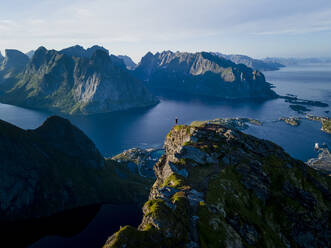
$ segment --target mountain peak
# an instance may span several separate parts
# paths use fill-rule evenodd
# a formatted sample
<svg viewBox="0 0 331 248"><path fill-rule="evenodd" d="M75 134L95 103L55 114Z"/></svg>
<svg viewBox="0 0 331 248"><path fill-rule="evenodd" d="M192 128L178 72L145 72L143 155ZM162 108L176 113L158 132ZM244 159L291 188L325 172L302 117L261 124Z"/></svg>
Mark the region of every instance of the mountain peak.
<svg viewBox="0 0 331 248"><path fill-rule="evenodd" d="M60 53L65 54L71 56L78 57L82 57L91 58L97 50L101 50L108 54L109 56L109 51L103 47L101 46L95 45L87 49L85 49L81 46L80 45L77 45L63 49L59 51Z"/></svg>
<svg viewBox="0 0 331 248"><path fill-rule="evenodd" d="M17 74L22 72L25 68L29 61L29 57L23 53L18 50L12 49L5 49L6 57L1 60L0 73L0 77L2 73L6 75L6 79L14 77ZM1 79L0 78L0 83L1 83Z"/></svg>
<svg viewBox="0 0 331 248"><path fill-rule="evenodd" d="M7 58L12 59L25 59L28 57L25 54L18 50L14 49L6 49L5 52Z"/></svg>

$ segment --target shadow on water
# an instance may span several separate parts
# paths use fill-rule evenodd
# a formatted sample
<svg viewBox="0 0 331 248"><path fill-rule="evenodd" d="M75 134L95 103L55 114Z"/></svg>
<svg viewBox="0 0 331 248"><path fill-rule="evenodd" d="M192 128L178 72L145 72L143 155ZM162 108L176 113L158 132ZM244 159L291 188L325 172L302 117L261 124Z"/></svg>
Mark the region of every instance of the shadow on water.
<svg viewBox="0 0 331 248"><path fill-rule="evenodd" d="M120 226L130 225L136 227L140 224L142 217L142 213L141 208L134 205L108 205L110 204L102 206L93 219L88 225L82 226L84 230L77 228L75 234L69 237L51 236L46 236L28 248L59 248L57 247L66 248L78 247L81 248L102 247L109 236L119 230ZM87 220L84 212L79 217ZM70 217L62 224L71 223Z"/></svg>
<svg viewBox="0 0 331 248"><path fill-rule="evenodd" d="M90 206L78 208L60 213L49 217L13 222L0 222L1 243L11 245L7 247L24 248L24 247L35 248L67 248L78 247L83 248L98 247L102 247L109 236L118 231L121 225L131 225L137 227L141 220L142 214L140 208L134 205L94 205Z"/></svg>
<svg viewBox="0 0 331 248"><path fill-rule="evenodd" d="M11 247L25 247L37 241L41 238L47 235L59 235L65 237L70 237L76 234L81 232L95 217L98 213L100 209L100 205L95 205L86 207L79 208L64 212L48 217L21 221L11 222L0 222L1 242L5 244L11 244Z"/></svg>

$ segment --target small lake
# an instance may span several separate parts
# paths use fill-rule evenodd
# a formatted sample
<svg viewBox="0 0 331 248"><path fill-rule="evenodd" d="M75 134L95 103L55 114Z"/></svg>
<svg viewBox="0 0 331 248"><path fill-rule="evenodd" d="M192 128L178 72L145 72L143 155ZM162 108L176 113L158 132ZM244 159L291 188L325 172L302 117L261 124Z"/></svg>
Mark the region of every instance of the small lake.
<svg viewBox="0 0 331 248"><path fill-rule="evenodd" d="M301 126L293 127L277 120L283 116L302 116L289 108L289 103L284 102L284 99L277 99L266 101L228 101L197 97L191 97L173 94L169 94L160 97L161 101L158 105L149 108L89 116L64 116L88 135L95 143L104 156L108 157L113 156L127 149L135 147L145 148L152 147L161 147L166 135L174 124L174 119L178 116L180 124L187 124L195 120L205 120L226 117L245 117L254 118L264 122L262 127L251 126L245 132L261 138L270 140L280 145L292 156L303 161L316 156L313 147L315 142L326 142L331 148L331 135L320 131L321 123L307 120L302 121ZM283 68L279 71L265 72L266 79L275 86L275 90L279 95L293 94L301 98L309 100L317 100L327 103L331 106L331 64L320 65L314 64ZM91 247L87 240L103 240L121 225L131 224L138 225L142 216L136 213L137 209L128 207L127 210L113 206L105 209L101 209L92 222L80 233L71 238L48 237L41 240L31 247L77 247L77 243L82 245L78 247ZM38 127L51 113L26 109L0 103L0 118L25 129L32 129ZM330 107L325 108L309 107L312 111L308 114L330 116ZM108 226L101 224L107 219ZM131 213L135 213L139 218L135 218Z"/></svg>

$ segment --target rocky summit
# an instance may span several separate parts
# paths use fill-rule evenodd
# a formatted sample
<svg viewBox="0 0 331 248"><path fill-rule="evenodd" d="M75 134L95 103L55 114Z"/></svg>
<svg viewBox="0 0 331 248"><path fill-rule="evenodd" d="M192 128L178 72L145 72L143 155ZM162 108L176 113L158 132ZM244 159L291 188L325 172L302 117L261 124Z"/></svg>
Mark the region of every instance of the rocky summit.
<svg viewBox="0 0 331 248"><path fill-rule="evenodd" d="M72 50L73 49L59 52L40 47L34 54L23 72L18 75L15 84L0 95L1 102L33 108L68 114L92 114L109 112L141 107L151 106L159 101L151 95L142 83L131 75L121 60L114 56L109 56L108 52L101 49L91 48L94 53L90 56L91 50L86 50L86 56L76 56Z"/></svg>
<svg viewBox="0 0 331 248"><path fill-rule="evenodd" d="M0 222L2 227L4 222L13 221L18 221L50 216L63 211L91 205L107 203L119 204L134 203L138 204L146 200L151 182L131 172L120 164L111 160L105 160L91 140L81 131L65 119L54 116L47 119L42 126L34 130L24 130L0 120Z"/></svg>
<svg viewBox="0 0 331 248"><path fill-rule="evenodd" d="M302 162L292 158L280 147L268 141L259 139L227 126L211 123L203 123L199 125L191 126L179 125L174 127L167 136L165 143L165 153L153 167L157 178L150 192L149 199L143 207L144 217L138 229L128 226L123 227L108 239L103 248L121 247L224 247L330 247L330 199L330 178L311 168Z"/></svg>
<svg viewBox="0 0 331 248"><path fill-rule="evenodd" d="M237 65L229 60L218 56L212 53L203 52L195 53L186 53L166 51L165 52L153 54L149 53L144 56L134 71L135 75L146 83L149 88L155 91L161 92L165 90L180 92L186 94L210 96L225 98L261 98L265 99L277 97L276 93L271 90L271 85L265 81L264 75L260 72L252 69L242 64Z"/></svg>

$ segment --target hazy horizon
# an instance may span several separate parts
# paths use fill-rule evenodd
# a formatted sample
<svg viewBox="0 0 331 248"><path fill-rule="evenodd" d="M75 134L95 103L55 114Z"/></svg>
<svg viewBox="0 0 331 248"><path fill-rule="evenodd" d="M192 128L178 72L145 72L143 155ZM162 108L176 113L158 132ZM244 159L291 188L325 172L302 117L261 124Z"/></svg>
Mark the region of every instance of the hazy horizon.
<svg viewBox="0 0 331 248"><path fill-rule="evenodd" d="M2 12L0 19L0 50L4 56L4 49L17 49L23 52L34 50L41 46L51 49L59 50L63 48L79 44L86 48L97 44L105 47L113 54L129 55L136 63L149 51L154 53L166 50L191 52L204 51L210 51L228 54L244 54L255 58L274 57L330 57L331 45L331 1L325 0L278 1L262 0L247 1L243 0L226 1L220 0L207 0L202 3L185 0L178 1L172 0L166 2L162 1L143 0L138 2L131 0L115 0L111 1L101 0L92 1L82 0L74 0L69 3L64 0L37 0L31 1L14 0L1 4Z"/></svg>

